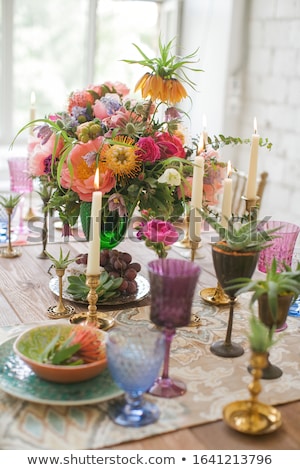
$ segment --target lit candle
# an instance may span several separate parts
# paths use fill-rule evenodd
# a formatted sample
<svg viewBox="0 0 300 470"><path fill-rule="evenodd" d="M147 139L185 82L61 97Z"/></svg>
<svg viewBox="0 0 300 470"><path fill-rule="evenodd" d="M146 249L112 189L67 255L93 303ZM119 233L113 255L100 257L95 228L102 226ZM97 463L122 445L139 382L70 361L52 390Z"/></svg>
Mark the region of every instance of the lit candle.
<svg viewBox="0 0 300 470"><path fill-rule="evenodd" d="M201 217L200 213L198 209L202 208L203 187L204 167L204 157L200 156L196 156L194 162L192 189L190 212L189 235L190 240L196 242L200 242L201 226Z"/></svg>
<svg viewBox="0 0 300 470"><path fill-rule="evenodd" d="M227 178L224 179L223 192L222 209L221 224L224 228L228 229L228 220L230 219L232 212L232 179L230 178L231 172L231 163L229 160L227 167Z"/></svg>
<svg viewBox="0 0 300 470"><path fill-rule="evenodd" d="M88 255L86 275L100 275L100 232L101 220L102 198L102 192L98 190L99 188L99 168L97 168L95 176L95 191L93 192L91 212L90 226L89 239L89 246Z"/></svg>
<svg viewBox="0 0 300 470"><path fill-rule="evenodd" d="M197 151L196 153L198 157L204 150L203 133L203 131L200 136L200 137L197 147Z"/></svg>
<svg viewBox="0 0 300 470"><path fill-rule="evenodd" d="M207 125L207 120L206 115L203 115L203 143L203 147L205 150L208 144L208 140Z"/></svg>
<svg viewBox="0 0 300 470"><path fill-rule="evenodd" d="M257 125L256 118L254 118L254 133L252 136L250 158L247 183L245 195L246 199L251 200L256 200L257 182L257 167L258 153L259 141L260 137L257 133Z"/></svg>
<svg viewBox="0 0 300 470"><path fill-rule="evenodd" d="M29 120L30 122L35 120L36 116L36 110L35 106L36 100L35 94L32 90L30 100L30 116ZM30 131L31 136L33 133L33 126L31 126Z"/></svg>

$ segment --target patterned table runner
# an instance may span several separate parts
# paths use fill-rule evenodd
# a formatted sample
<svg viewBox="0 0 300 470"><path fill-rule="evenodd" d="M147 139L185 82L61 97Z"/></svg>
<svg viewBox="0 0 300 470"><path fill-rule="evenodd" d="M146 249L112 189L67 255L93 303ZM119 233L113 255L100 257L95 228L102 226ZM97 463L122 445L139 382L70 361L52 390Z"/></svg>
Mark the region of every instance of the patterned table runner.
<svg viewBox="0 0 300 470"><path fill-rule="evenodd" d="M166 399L147 397L159 405L162 415L157 423L137 429L123 428L113 423L106 414L107 402L83 406L55 406L32 403L15 398L0 390L0 410L1 414L0 437L0 449L95 449L144 438L221 419L223 407L232 401L249 398L247 386L251 381L251 377L247 370L250 354L246 337L249 313L247 307L249 301L247 295L236 304L232 337L235 342L241 342L245 348L245 354L238 358L218 358L209 351L210 344L217 339L224 339L227 324L228 312L227 307L219 308L205 304L200 300L192 311L201 317L200 327L179 328L172 344L170 375L176 375L186 382L188 390L184 396L173 399ZM276 405L294 401L300 399L300 356L299 345L300 319L288 317L288 327L281 335L280 341L272 348L270 358L272 363L280 366L284 373L278 380L262 381L263 390L259 397L264 403ZM117 322L130 326L134 323L149 323L149 307L130 308L121 312L114 312ZM0 342L17 335L30 325L0 328Z"/></svg>

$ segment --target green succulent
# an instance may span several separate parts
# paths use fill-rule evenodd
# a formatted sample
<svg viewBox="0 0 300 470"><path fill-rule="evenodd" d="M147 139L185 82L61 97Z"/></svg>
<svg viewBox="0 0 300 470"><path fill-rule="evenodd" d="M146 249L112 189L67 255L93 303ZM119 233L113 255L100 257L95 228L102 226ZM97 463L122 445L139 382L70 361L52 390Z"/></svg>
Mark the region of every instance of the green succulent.
<svg viewBox="0 0 300 470"><path fill-rule="evenodd" d="M273 258L271 266L267 271L264 279L259 279L253 280L250 278L237 278L232 280L229 284L228 289L237 289L236 296L246 292L253 292L250 302L250 308L252 308L255 301L257 301L262 295L267 294L268 305L273 318L277 318L278 300L278 296L283 295L292 295L294 300L300 295L300 264L299 262L294 272L291 267L284 264L279 272L277 258Z"/></svg>
<svg viewBox="0 0 300 470"><path fill-rule="evenodd" d="M98 302L104 301L110 298L119 296L120 294L119 288L123 281L123 277L113 278L105 271L101 273L99 286L97 287L96 291L98 295ZM67 277L69 284L65 291L73 296L74 300L86 301L89 292L89 288L86 284L86 274L81 274L78 276L71 276Z"/></svg>
<svg viewBox="0 0 300 470"><path fill-rule="evenodd" d="M21 199L23 195L24 194L20 194L14 195L10 194L9 197L6 197L2 195L0 195L0 205L4 207L6 209L13 209L17 206Z"/></svg>
<svg viewBox="0 0 300 470"><path fill-rule="evenodd" d="M226 229L221 225L218 219L218 216L206 210L202 209L200 211L202 216L217 233L219 236L219 240L214 243L214 246L219 247L222 251L233 252L258 252L266 248L272 244L272 241L275 237L274 232L278 231L278 227L266 230L264 228L264 220L257 220L259 219L244 216L244 217L233 216L228 221L228 228Z"/></svg>
<svg viewBox="0 0 300 470"><path fill-rule="evenodd" d="M75 261L76 261L76 258L70 258L70 252L69 250L66 256L63 256L63 252L61 246L60 248L60 254L58 259L56 258L48 252L46 250L45 253L50 260L52 261L54 268L59 269L66 269L68 266L70 264Z"/></svg>
<svg viewBox="0 0 300 470"><path fill-rule="evenodd" d="M271 330L258 318L253 314L252 314L249 320L250 332L248 335L248 339L250 344L251 350L259 353L263 353L267 352L270 347L277 342L273 338L273 334L275 329L275 325Z"/></svg>

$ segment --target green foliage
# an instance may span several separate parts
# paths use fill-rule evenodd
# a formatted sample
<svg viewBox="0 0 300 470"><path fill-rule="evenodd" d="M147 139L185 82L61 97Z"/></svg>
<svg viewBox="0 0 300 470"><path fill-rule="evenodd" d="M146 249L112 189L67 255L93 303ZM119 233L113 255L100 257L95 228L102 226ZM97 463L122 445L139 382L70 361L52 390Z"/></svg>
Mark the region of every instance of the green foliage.
<svg viewBox="0 0 300 470"><path fill-rule="evenodd" d="M21 199L23 195L24 194L12 195L12 194L7 197L0 195L0 205L4 207L6 209L13 209L17 206Z"/></svg>
<svg viewBox="0 0 300 470"><path fill-rule="evenodd" d="M264 221L260 221L255 218L252 219L250 215L241 217L234 216L228 220L228 228L226 229L220 224L218 216L205 209L200 210L202 216L218 234L220 238L214 245L225 251L232 252L257 252L269 247L274 237L273 233L278 230L279 227L267 230L264 230Z"/></svg>
<svg viewBox="0 0 300 470"><path fill-rule="evenodd" d="M97 287L96 291L98 295L98 301L104 301L109 298L116 297L120 296L120 291L118 290L121 285L123 281L122 277L117 278L113 278L105 271L101 273L99 286ZM86 274L81 274L78 276L69 276L68 279L69 284L66 291L73 296L74 300L86 301L89 292L89 288L86 284Z"/></svg>
<svg viewBox="0 0 300 470"><path fill-rule="evenodd" d="M251 139L242 139L239 137L225 136L221 134L217 135L219 136L214 135L212 139L212 137L208 137L208 143L211 144L214 149L217 150L221 147L225 146L226 145L232 145L249 144L251 143ZM269 150L271 150L272 146L272 142L269 142L268 138L263 139L265 138L260 137L259 142L259 146L264 147L265 147Z"/></svg>
<svg viewBox="0 0 300 470"><path fill-rule="evenodd" d="M56 269L66 269L68 266L70 264L76 260L76 258L70 258L70 252L69 250L66 256L63 255L62 249L60 246L60 254L58 259L56 258L48 252L46 250L45 252L48 258L52 261L53 265Z"/></svg>
<svg viewBox="0 0 300 470"><path fill-rule="evenodd" d="M250 278L236 278L230 282L230 288L238 289L236 293L237 296L246 292L253 292L250 302L251 309L254 303L263 295L266 294L268 299L268 304L272 315L275 320L277 318L278 296L283 295L293 295L294 300L300 293L300 264L299 262L294 272L289 266L284 265L281 271L278 272L278 263L274 257L271 266L268 270L264 279L253 280Z"/></svg>
<svg viewBox="0 0 300 470"><path fill-rule="evenodd" d="M270 347L276 342L273 338L273 334L275 329L275 325L271 330L266 326L265 326L263 322L253 314L252 314L249 320L250 329L250 333L248 335L250 346L252 350L259 353L263 353L267 352Z"/></svg>

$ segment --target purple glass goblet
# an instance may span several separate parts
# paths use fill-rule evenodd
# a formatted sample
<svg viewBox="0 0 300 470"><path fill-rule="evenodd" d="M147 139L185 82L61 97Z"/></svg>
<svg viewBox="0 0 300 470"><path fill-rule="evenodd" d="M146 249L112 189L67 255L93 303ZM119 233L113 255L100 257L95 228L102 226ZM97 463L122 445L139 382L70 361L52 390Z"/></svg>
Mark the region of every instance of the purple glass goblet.
<svg viewBox="0 0 300 470"><path fill-rule="evenodd" d="M169 377L169 369L170 349L172 340L176 332L176 328L188 325L190 321L192 304L196 285L201 271L199 266L187 260L165 258L151 261L148 265L151 295L151 300L150 319L157 327L161 327L164 333L166 342L166 348L162 375L155 382L148 392L153 395L168 398L176 397L182 395L186 392L186 385L180 380Z"/></svg>

